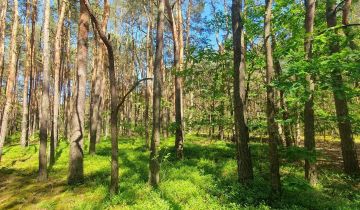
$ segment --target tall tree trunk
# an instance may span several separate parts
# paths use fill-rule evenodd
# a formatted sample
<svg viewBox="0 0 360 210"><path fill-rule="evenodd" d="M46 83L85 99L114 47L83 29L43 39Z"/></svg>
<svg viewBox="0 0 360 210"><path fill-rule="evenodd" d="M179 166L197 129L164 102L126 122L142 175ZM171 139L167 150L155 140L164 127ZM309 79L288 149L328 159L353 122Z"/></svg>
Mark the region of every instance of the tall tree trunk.
<svg viewBox="0 0 360 210"><path fill-rule="evenodd" d="M153 34L152 36L153 26L152 15L153 11L152 7L152 3L153 2L149 1L148 23L147 27L146 46L146 58L147 62L146 77L151 77L153 73ZM150 86L148 82L146 82L145 97L145 107L144 114L145 134L145 142L146 148L149 148L150 144L149 125L149 109L150 105L151 91Z"/></svg>
<svg viewBox="0 0 360 210"><path fill-rule="evenodd" d="M315 139L314 116L314 108L313 110L314 102L314 90L315 88L314 77L310 72L306 77L307 82L307 86L306 91L308 95L305 103L304 118L304 144L305 148L309 151L315 152ZM306 12L305 21L305 31L306 31L304 43L305 56L305 60L310 61L312 58L312 50L313 30L314 26L315 6L315 0L305 0L305 8ZM316 166L316 162L306 159L305 162L305 178L309 181L311 185L316 185L317 181Z"/></svg>
<svg viewBox="0 0 360 210"><path fill-rule="evenodd" d="M176 127L175 144L176 154L179 159L183 159L183 145L184 141L183 124L183 108L182 85L183 81L181 75L178 75L181 73L183 66L183 30L182 21L181 4L180 0L176 0L175 6L176 8L176 14L173 13L169 0L166 0L166 6L168 15L170 19L170 23L172 31L174 47L174 66L176 70L175 77L175 115Z"/></svg>
<svg viewBox="0 0 360 210"><path fill-rule="evenodd" d="M275 71L273 63L273 56L271 40L271 26L272 6L273 0L266 0L265 10L264 25L264 46L266 53L266 78L267 100L267 127L269 139L269 153L270 165L271 187L272 191L275 195L280 193L281 189L280 176L279 167L280 169L278 150L278 144L280 141L280 137L277 123L276 123L275 119L277 112L276 102L275 95L275 91L273 87L272 88L272 83L275 77Z"/></svg>
<svg viewBox="0 0 360 210"><path fill-rule="evenodd" d="M99 48L96 56L99 62L94 65L96 65L95 74L95 78L93 84L93 88L91 97L90 118L90 139L89 154L95 154L96 148L96 141L98 143L101 130L100 121L100 113L102 96L101 95L101 90L103 85L103 77L105 77L103 70L105 69L104 56L106 54L106 50L104 45L101 39L96 40L99 44ZM107 24L110 12L110 5L108 0L104 0L104 6L103 15L101 27L104 32L106 31Z"/></svg>
<svg viewBox="0 0 360 210"><path fill-rule="evenodd" d="M4 44L5 38L5 31L6 21L7 4L7 0L3 0L1 4L0 15L0 70L1 68L0 75L0 97L2 94L2 85L4 66L4 58L5 42ZM1 115L1 111L3 110L0 110L0 123L2 118Z"/></svg>
<svg viewBox="0 0 360 210"><path fill-rule="evenodd" d="M347 98L345 90L345 85L342 78L341 71L338 66L334 66L331 72L331 81L332 85L335 104L337 119L341 142L341 147L343 159L344 169L344 173L351 175L359 174L360 172L356 150L354 140L352 135L352 131L351 124L348 107ZM336 4L336 0L326 0L327 25L329 28L337 25L336 12L335 13ZM339 52L340 48L339 43L335 40L331 40L329 46L331 54ZM348 12L343 15L343 21L347 22L347 18ZM350 2L346 1L346 5L349 7L348 3Z"/></svg>
<svg viewBox="0 0 360 210"><path fill-rule="evenodd" d="M9 69L9 72L7 81L5 105L4 107L1 125L0 138L0 163L1 161L2 153L2 149L4 144L8 129L8 120L11 108L12 99L15 94L16 96L16 92L14 92L14 88L16 80L17 58L17 42L18 18L18 1L14 0L13 18L12 27L12 31L10 43L10 61L8 69Z"/></svg>
<svg viewBox="0 0 360 210"><path fill-rule="evenodd" d="M164 14L165 0L160 0L158 6L157 28L156 41L156 50L154 66L153 96L153 128L151 141L150 156L149 168L150 172L149 178L149 182L152 186L157 187L160 179L159 175L160 169L159 157L160 135L160 124L161 102L161 95L162 89L161 74L163 51L164 43L163 39L164 27Z"/></svg>
<svg viewBox="0 0 360 210"><path fill-rule="evenodd" d="M29 111L28 106L29 101L28 97L29 93L29 86L28 88L29 79L31 71L31 62L32 56L31 49L32 51L31 42L31 37L30 28L29 24L31 19L30 14L31 16L31 10L32 6L31 5L30 0L27 0L26 5L26 19L25 23L26 45L26 56L24 72L24 81L23 96L22 107L23 111L22 115L21 132L20 144L24 147L28 145L29 127L29 120L28 115Z"/></svg>
<svg viewBox="0 0 360 210"><path fill-rule="evenodd" d="M84 153L83 149L84 131L85 131L84 124L85 106L86 92L86 75L87 69L88 47L89 18L86 7L84 1L80 1L80 11L78 35L77 58L77 80L75 93L73 95L73 107L72 126L70 148L70 165L69 170L68 183L71 184L78 183L83 181L83 159Z"/></svg>
<svg viewBox="0 0 360 210"><path fill-rule="evenodd" d="M248 144L249 140L249 133L246 120L245 93L245 60L244 56L245 52L242 51L241 37L243 29L243 24L241 18L242 4L241 0L232 0L232 23L233 39L234 61L234 110L235 132L235 139L236 143L237 155L238 170L239 182L246 183L253 180L253 172L252 161L250 151Z"/></svg>
<svg viewBox="0 0 360 210"><path fill-rule="evenodd" d="M61 45L61 39L63 34L62 32L66 9L67 5L67 1L63 0L61 6L60 13L57 25L55 39L54 54L55 52L54 59L54 96L53 101L53 120L52 125L53 123L52 130L53 128L50 149L50 164L54 164L55 160L55 153L58 141L58 130L59 125L58 124L59 114L60 92L60 80L59 82L61 63L61 52L62 54Z"/></svg>
<svg viewBox="0 0 360 210"><path fill-rule="evenodd" d="M49 88L50 56L50 46L49 39L50 35L49 31L50 23L50 0L44 0L44 15L43 38L43 70L42 93L41 101L40 120L40 137L39 160L39 171L38 180L43 181L47 179L47 154L46 156L48 133L49 121L49 114L50 116L49 107Z"/></svg>

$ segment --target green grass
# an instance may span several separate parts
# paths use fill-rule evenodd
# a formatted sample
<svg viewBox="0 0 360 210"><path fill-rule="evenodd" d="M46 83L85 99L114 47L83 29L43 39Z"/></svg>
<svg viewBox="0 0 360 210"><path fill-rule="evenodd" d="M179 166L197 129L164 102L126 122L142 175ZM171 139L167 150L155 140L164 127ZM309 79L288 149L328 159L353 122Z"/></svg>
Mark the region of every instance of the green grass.
<svg viewBox="0 0 360 210"><path fill-rule="evenodd" d="M246 187L237 183L235 153L234 144L221 141L211 141L203 137L187 136L185 146L185 159L181 161L174 160L173 138L163 139L161 146L161 183L158 189L153 189L147 184L149 152L144 149L144 140L140 138L121 138L119 142L120 176L120 194L110 197L108 191L110 168L110 157L111 151L109 139L102 139L101 143L97 145L97 155L91 156L86 153L84 163L85 181L83 185L71 186L66 185L69 149L65 140L61 141L56 156L56 164L50 168L49 181L42 183L36 182L38 158L38 146L33 144L25 149L15 145L5 145L3 160L0 166L0 209L146 209L215 209L340 209L360 209L360 186L358 181L345 176L338 171L319 167L319 178L320 184L315 188L310 187L303 178L302 161L287 161L289 153L283 152L281 170L283 189L281 197L276 200L271 199L267 158L268 148L266 144L258 143L250 143L254 162L255 180L251 185ZM88 151L87 145L84 151Z"/></svg>

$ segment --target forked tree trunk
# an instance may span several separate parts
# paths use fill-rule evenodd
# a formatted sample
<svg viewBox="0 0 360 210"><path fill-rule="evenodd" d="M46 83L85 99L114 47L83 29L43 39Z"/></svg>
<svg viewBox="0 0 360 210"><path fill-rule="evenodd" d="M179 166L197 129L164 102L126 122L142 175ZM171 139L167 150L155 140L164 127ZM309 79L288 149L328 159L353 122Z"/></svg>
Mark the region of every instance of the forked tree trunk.
<svg viewBox="0 0 360 210"><path fill-rule="evenodd" d="M338 66L334 66L331 72L331 81L332 85L335 104L337 120L340 135L342 155L343 157L344 171L346 174L353 175L359 174L360 172L356 150L352 132L351 123L349 114L347 98L345 90L345 85L342 76L341 71ZM335 13L336 4L336 0L326 0L326 8L327 25L329 28L337 25L336 12ZM340 48L339 44L336 40L332 40L329 45L330 50L331 54L339 52ZM348 15L347 13L343 17ZM345 23L347 18L345 17ZM351 5L346 5L349 7ZM348 4L348 1L345 2Z"/></svg>
<svg viewBox="0 0 360 210"><path fill-rule="evenodd" d="M306 77L307 82L307 86L306 90L307 94L307 98L305 103L304 118L304 146L308 151L315 152L315 139L314 116L314 93L315 87L314 76L309 72ZM312 58L312 47L313 33L315 10L315 0L305 0L305 8L306 12L305 21L305 29L306 33L304 42L305 58L306 61L310 61ZM310 185L316 185L317 181L316 164L313 160L305 159L305 177L310 183Z"/></svg>
<svg viewBox="0 0 360 210"><path fill-rule="evenodd" d="M232 23L233 39L234 61L234 111L235 133L235 140L236 144L237 154L238 171L239 181L243 183L247 183L253 180L253 170L250 149L248 144L249 140L249 133L246 120L245 93L245 60L244 56L245 52L242 51L241 36L243 33L243 24L241 18L242 4L241 0L232 0Z"/></svg>
<svg viewBox="0 0 360 210"><path fill-rule="evenodd" d="M47 154L46 156L48 134L49 120L49 88L50 56L50 46L49 39L50 35L49 31L50 23L50 0L44 0L44 13L43 46L43 71L42 92L41 103L40 126L40 137L39 160L39 170L38 181L45 181L47 178Z"/></svg>
<svg viewBox="0 0 360 210"><path fill-rule="evenodd" d="M85 131L84 124L85 107L86 91L86 75L87 69L88 47L89 18L84 1L80 1L80 14L79 21L77 55L77 80L75 92L73 95L73 105L72 126L70 148L70 161L68 181L69 184L73 184L78 183L83 181L83 160L84 154L83 147Z"/></svg>
<svg viewBox="0 0 360 210"><path fill-rule="evenodd" d="M278 150L278 144L280 141L280 137L277 123L276 123L275 119L277 112L276 102L275 95L275 91L273 87L272 88L272 83L275 77L275 71L273 61L273 56L271 40L271 26L272 6L273 0L266 0L265 3L264 32L264 46L266 54L266 79L267 101L267 107L266 111L267 117L267 127L269 139L269 157L270 163L271 189L274 195L279 194L281 190L280 176L279 167L280 169Z"/></svg>

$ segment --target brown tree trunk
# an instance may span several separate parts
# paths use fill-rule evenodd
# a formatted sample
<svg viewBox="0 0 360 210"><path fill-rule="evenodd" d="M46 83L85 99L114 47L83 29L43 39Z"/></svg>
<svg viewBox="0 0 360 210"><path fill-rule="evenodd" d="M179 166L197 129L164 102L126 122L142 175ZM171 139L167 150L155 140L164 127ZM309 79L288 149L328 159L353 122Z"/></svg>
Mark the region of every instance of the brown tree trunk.
<svg viewBox="0 0 360 210"><path fill-rule="evenodd" d="M146 77L151 77L153 73L153 46L152 48L153 42L153 38L152 33L153 29L152 12L153 11L152 7L152 3L153 2L149 1L149 8L147 32L146 43L146 58L147 62ZM145 107L144 114L145 134L145 142L146 148L149 148L150 144L149 125L149 111L151 94L151 90L150 86L148 82L146 82L145 97Z"/></svg>
<svg viewBox="0 0 360 210"><path fill-rule="evenodd" d="M232 23L233 39L234 61L234 110L235 132L235 137L237 153L238 172L239 180L240 182L245 183L249 182L253 180L253 170L250 149L248 145L249 139L249 133L246 120L245 93L245 52L242 51L241 36L243 33L243 24L241 18L242 4L241 0L232 0Z"/></svg>
<svg viewBox="0 0 360 210"><path fill-rule="evenodd" d="M29 127L29 117L28 119L29 108L28 104L29 102L28 96L29 94L29 90L28 86L31 69L31 62L32 56L31 49L32 51L31 42L31 37L30 28L29 24L31 19L30 14L31 16L31 10L32 6L31 5L30 0L27 0L26 5L26 20L25 24L26 44L26 56L24 72L24 81L23 96L22 107L23 111L22 115L21 132L20 144L24 147L28 145Z"/></svg>
<svg viewBox="0 0 360 210"><path fill-rule="evenodd" d="M2 85L4 66L4 58L5 42L4 44L5 36L6 16L7 6L7 0L3 0L1 4L0 15L0 70L1 68L0 75L0 97L2 94ZM0 123L2 118L1 114L2 110L0 110Z"/></svg>
<svg viewBox="0 0 360 210"><path fill-rule="evenodd" d="M61 59L61 43L63 24L64 22L66 9L67 5L67 1L63 0L61 6L60 13L57 25L55 39L54 54L55 52L54 59L54 88L53 109L52 136L50 146L50 164L54 164L55 162L55 153L58 141L58 124L59 114L60 92L60 83L59 79L60 75L61 62L60 57Z"/></svg>
<svg viewBox="0 0 360 210"><path fill-rule="evenodd" d="M87 69L88 47L89 18L84 1L80 1L80 14L79 21L77 55L77 80L75 93L73 95L73 105L72 126L70 148L70 165L69 170L68 183L71 184L78 183L83 181L83 159L84 153L83 149L84 131L84 123L86 91L86 75Z"/></svg>
<svg viewBox="0 0 360 210"><path fill-rule="evenodd" d="M331 73L332 81L331 79L332 84L338 125L340 135L341 143L342 157L343 155L344 173L351 175L359 174L360 172L356 150L354 140L352 135L352 131L351 124L348 107L347 98L345 90L345 85L342 78L341 71L337 66L334 66ZM329 28L337 25L336 12L334 12L336 5L336 0L326 0L327 25ZM329 46L331 54L339 52L340 48L339 44L336 40L332 40ZM343 21L347 21L348 12L343 15ZM348 3L350 2L346 1L346 6L350 7Z"/></svg>
<svg viewBox="0 0 360 210"><path fill-rule="evenodd" d="M159 157L160 135L160 123L161 101L162 85L161 78L161 74L163 51L164 41L163 43L164 23L164 14L165 0L160 0L158 6L157 28L156 41L156 50L154 66L153 96L153 129L152 134L150 152L149 173L149 182L152 186L157 187L160 179L159 175L160 169Z"/></svg>
<svg viewBox="0 0 360 210"><path fill-rule="evenodd" d="M16 80L17 58L17 42L18 18L18 1L14 0L13 18L12 27L12 31L10 43L10 61L8 69L9 69L9 72L7 81L5 105L4 107L1 125L0 138L0 163L1 161L2 153L2 149L4 145L5 138L7 134L8 128L8 120L11 108L12 99L14 95L16 95L15 91L14 93L14 88Z"/></svg>
<svg viewBox="0 0 360 210"><path fill-rule="evenodd" d="M305 148L309 151L315 152L315 139L314 116L314 108L313 110L314 102L314 88L315 90L314 76L309 73L306 77L307 82L307 86L306 91L308 95L305 103L304 118L304 144ZM312 49L313 31L315 11L315 0L305 0L305 8L306 12L305 21L305 31L306 31L304 43L305 56L305 60L310 61L312 58ZM317 181L316 162L311 160L307 159L305 161L305 177L310 183L310 185L316 185Z"/></svg>
<svg viewBox="0 0 360 210"><path fill-rule="evenodd" d="M184 135L183 126L184 128L183 119L183 105L182 86L183 80L181 75L178 75L181 73L183 66L183 30L182 21L181 4L180 0L176 0L175 6L176 8L176 14L173 13L169 0L166 0L166 6L168 15L170 19L170 23L172 31L174 47L174 66L176 70L175 77L175 117L176 125L175 146L177 158L182 159L183 157L183 151Z"/></svg>
<svg viewBox="0 0 360 210"><path fill-rule="evenodd" d="M50 23L50 0L44 0L44 13L43 46L43 70L42 93L41 101L40 118L40 137L39 160L39 170L38 181L45 181L47 178L47 154L46 156L48 133L49 121L49 114L50 116L49 107L49 88L50 56L50 46L49 39L50 35L49 31Z"/></svg>
<svg viewBox="0 0 360 210"><path fill-rule="evenodd" d="M272 191L275 195L280 193L281 191L280 174L279 170L280 168L278 150L278 144L280 141L280 137L277 123L276 123L275 119L277 112L276 102L275 95L275 91L273 87L272 88L272 83L275 77L275 71L273 61L273 54L271 40L271 26L272 6L273 0L266 0L265 10L264 25L264 46L266 53L266 78L267 100L267 127L269 139L269 153L270 165L271 187Z"/></svg>
<svg viewBox="0 0 360 210"><path fill-rule="evenodd" d="M100 118L101 112L100 113L101 106L101 102L102 98L101 93L102 85L104 85L102 81L105 76L103 72L105 68L104 60L103 58L106 53L105 47L101 39L96 40L99 44L98 54L96 55L97 59L96 68L94 74L94 80L93 84L91 97L90 116L90 137L89 154L95 154L96 148L96 142L98 142L101 130L100 122ZM110 3L106 0L104 2L103 18L101 26L102 29L105 33L106 29L110 11Z"/></svg>

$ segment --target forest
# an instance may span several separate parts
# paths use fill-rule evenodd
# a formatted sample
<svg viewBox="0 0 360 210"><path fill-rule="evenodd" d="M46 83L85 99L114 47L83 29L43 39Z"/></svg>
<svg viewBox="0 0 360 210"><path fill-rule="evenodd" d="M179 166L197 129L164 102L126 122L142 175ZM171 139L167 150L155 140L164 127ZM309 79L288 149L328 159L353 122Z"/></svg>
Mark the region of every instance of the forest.
<svg viewBox="0 0 360 210"><path fill-rule="evenodd" d="M247 209L311 209L360 209L360 168L359 164L360 144L360 0L55 0L0 0L0 209L186 209L190 210Z"/></svg>

